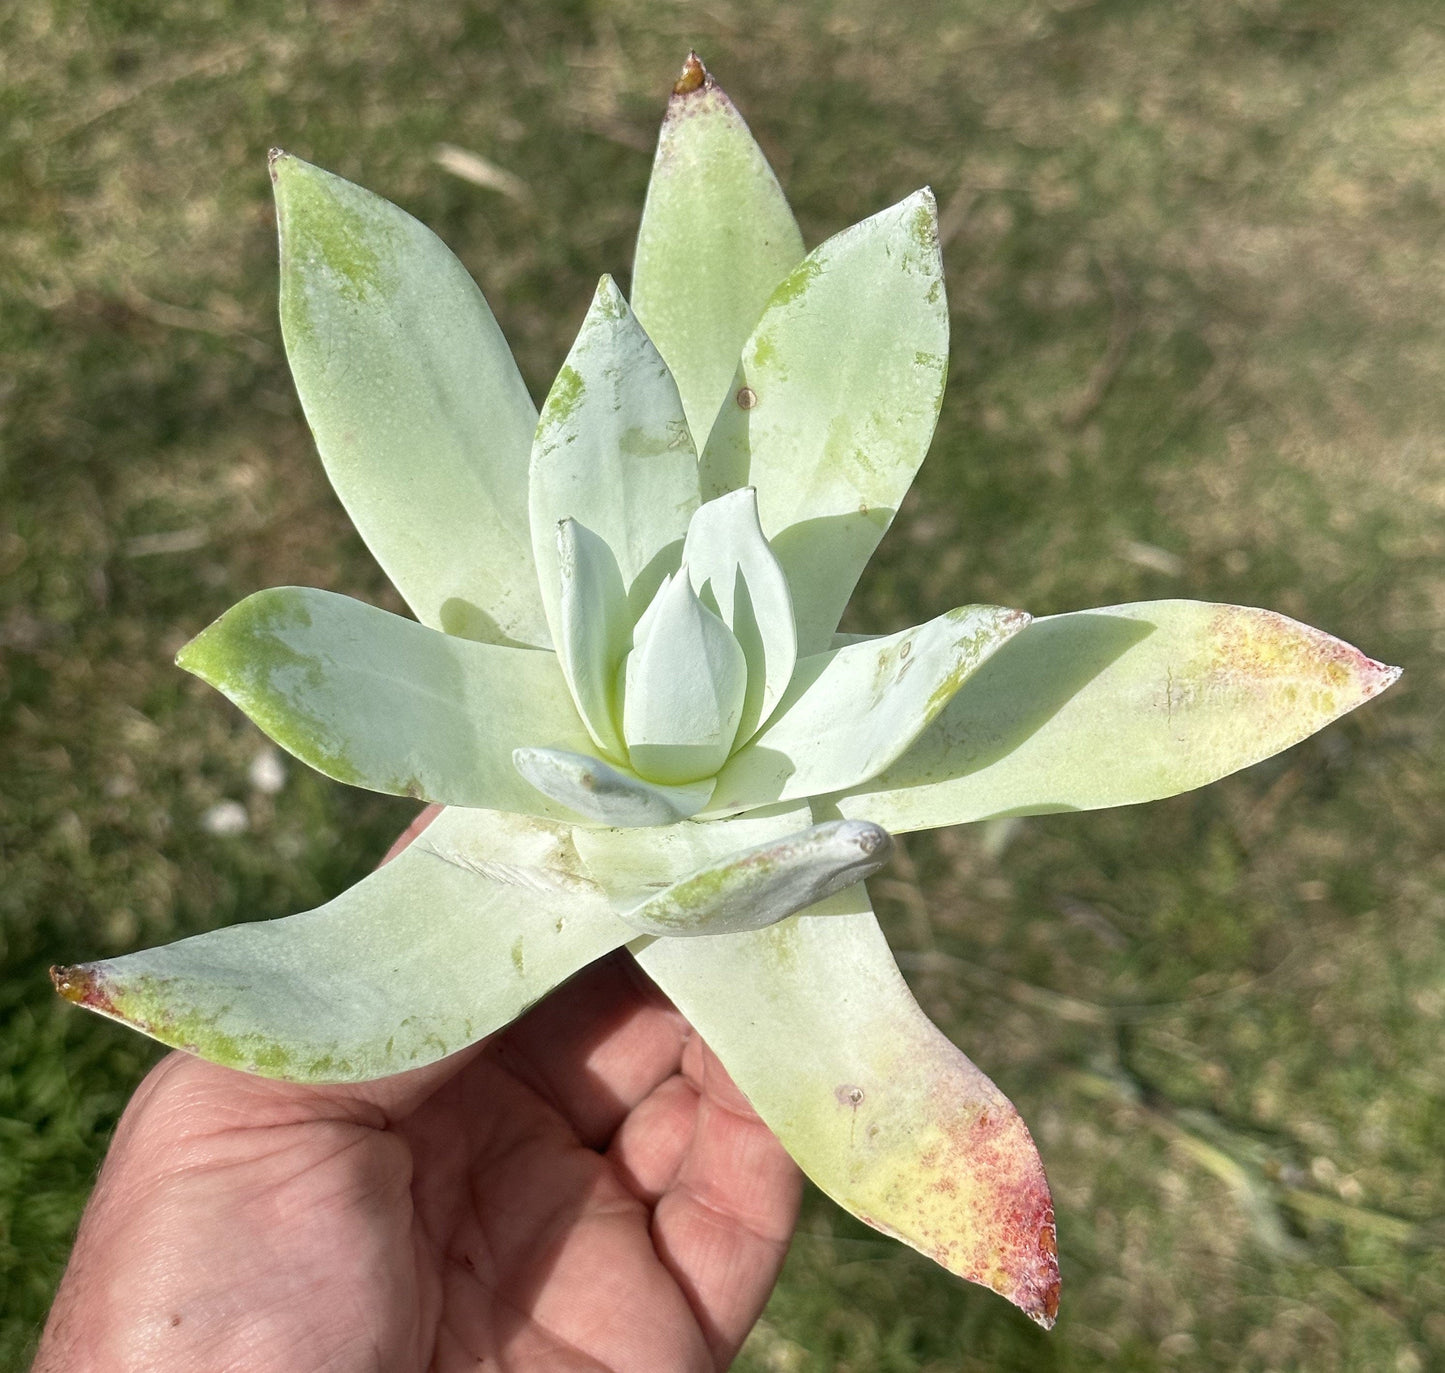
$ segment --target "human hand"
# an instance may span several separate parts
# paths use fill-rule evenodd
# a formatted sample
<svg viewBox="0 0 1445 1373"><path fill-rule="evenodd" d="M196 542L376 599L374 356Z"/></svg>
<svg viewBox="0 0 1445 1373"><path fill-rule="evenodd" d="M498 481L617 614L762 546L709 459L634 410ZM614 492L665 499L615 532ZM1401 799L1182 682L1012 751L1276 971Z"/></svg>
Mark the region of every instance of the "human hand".
<svg viewBox="0 0 1445 1373"><path fill-rule="evenodd" d="M35 1363L35 1373L90 1369L153 1373L458 1370L709 1370L727 1367L773 1287L796 1217L801 1182L797 1169L698 1037L622 951L596 964L491 1040L412 1073L365 1084L311 1088L248 1076L175 1052L145 1079L125 1112L85 1216ZM410 841L430 817L425 813L399 843Z"/></svg>

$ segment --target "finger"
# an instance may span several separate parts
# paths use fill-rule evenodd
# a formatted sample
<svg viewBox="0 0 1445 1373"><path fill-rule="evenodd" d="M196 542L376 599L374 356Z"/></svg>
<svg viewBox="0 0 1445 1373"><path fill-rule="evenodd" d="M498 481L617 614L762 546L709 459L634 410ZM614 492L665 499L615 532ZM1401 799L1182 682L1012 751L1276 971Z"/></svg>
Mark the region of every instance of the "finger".
<svg viewBox="0 0 1445 1373"><path fill-rule="evenodd" d="M688 1030L684 1019L640 972L626 951L618 951L589 966L497 1037L489 1047L488 1057L517 1076L553 1106L575 1129L580 1139L593 1148L603 1148L632 1110L660 1084L678 1071Z"/></svg>
<svg viewBox="0 0 1445 1373"><path fill-rule="evenodd" d="M689 1300L719 1367L727 1365L760 1314L780 1270L796 1220L801 1194L802 1176L784 1149L749 1106L712 1052L696 1037L687 1044L683 1071L698 1089L699 1097L691 1144L680 1163L673 1183L654 1209L653 1238L658 1252Z"/></svg>
<svg viewBox="0 0 1445 1373"><path fill-rule="evenodd" d="M661 1083L628 1116L614 1136L606 1155L631 1193L650 1208L673 1186L682 1163L692 1143L700 1098L698 1089L680 1072Z"/></svg>
<svg viewBox="0 0 1445 1373"><path fill-rule="evenodd" d="M443 806L434 803L425 807L398 837L377 866L384 866L408 847L441 813Z"/></svg>

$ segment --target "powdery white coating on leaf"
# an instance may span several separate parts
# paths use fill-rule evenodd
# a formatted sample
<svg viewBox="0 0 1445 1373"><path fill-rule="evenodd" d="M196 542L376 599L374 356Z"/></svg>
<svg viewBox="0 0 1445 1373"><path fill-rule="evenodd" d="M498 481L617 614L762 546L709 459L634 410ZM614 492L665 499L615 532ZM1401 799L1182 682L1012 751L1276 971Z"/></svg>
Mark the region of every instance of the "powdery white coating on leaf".
<svg viewBox="0 0 1445 1373"><path fill-rule="evenodd" d="M635 647L626 659L624 676L623 731L630 762L640 775L664 785L679 785L714 776L727 759L736 738L747 689L748 665L741 646L723 621L699 600L687 575L681 571L658 593L645 625L640 626Z"/></svg>
<svg viewBox="0 0 1445 1373"><path fill-rule="evenodd" d="M603 753L619 763L626 757L614 708L614 683L618 667L630 646L631 621L624 584L614 554L602 539L574 519L564 519L557 528L557 566L559 583L557 653L575 703L591 737Z"/></svg>
<svg viewBox="0 0 1445 1373"><path fill-rule="evenodd" d="M869 877L889 860L893 843L887 832L864 821L830 821L778 840L733 853L679 880L667 889L619 912L637 930L655 936L705 937L764 928Z"/></svg>
<svg viewBox="0 0 1445 1373"><path fill-rule="evenodd" d="M448 808L403 854L323 907L284 919L236 925L117 959L53 970L58 989L66 998L126 1023L171 1046L261 1075L308 1082L361 1081L417 1067L457 1050L504 1025L573 972L635 936L581 867L567 826L516 815Z"/></svg>
<svg viewBox="0 0 1445 1373"><path fill-rule="evenodd" d="M722 820L699 822L691 820L661 828L643 829L606 828L574 831L573 840L586 872L605 890L620 910L636 905L640 899L730 855L798 833L815 823L810 807L789 802Z"/></svg>
<svg viewBox="0 0 1445 1373"><path fill-rule="evenodd" d="M990 1287L1047 1327L1057 1312L1059 1286L1053 1212L1043 1168L1029 1133L1007 1098L937 1030L918 1007L896 967L860 885L809 911L762 930L708 940L658 939L636 953L638 960L716 1052L735 1081L814 1183L853 1215L931 1256L951 1272Z"/></svg>
<svg viewBox="0 0 1445 1373"><path fill-rule="evenodd" d="M898 758L940 712L968 678L1030 621L1025 612L977 606L957 609L908 631L833 650L801 661L772 721L732 757L720 775L709 810L714 813L834 791L877 774Z"/></svg>
<svg viewBox="0 0 1445 1373"><path fill-rule="evenodd" d="M281 323L291 372L330 481L371 551L423 624L467 638L550 646L526 536L528 454L537 413L484 297L458 260L430 230L379 196L279 152L272 157L281 251Z"/></svg>
<svg viewBox="0 0 1445 1373"><path fill-rule="evenodd" d="M1104 807L1152 800L1198 787L1264 759L1300 741L1393 684L1400 670L1375 662L1342 640L1268 610L1185 601L1163 601L1111 607L1036 620L968 681L936 721L897 762L870 783L837 799L840 812L902 831L1006 815Z"/></svg>
<svg viewBox="0 0 1445 1373"><path fill-rule="evenodd" d="M927 451L941 405L947 369L949 330L933 195L924 190L829 239L805 258L775 290L744 348L731 387L733 399L723 405L700 455L704 499L748 485L756 486L762 528L787 576L792 593L800 656L825 651L858 577L889 524Z"/></svg>
<svg viewBox="0 0 1445 1373"><path fill-rule="evenodd" d="M739 353L774 288L804 255L802 238L775 175L732 102L692 54L669 102L662 126L638 236L632 282L632 306L675 376L693 438L700 446L729 394Z"/></svg>
<svg viewBox="0 0 1445 1373"><path fill-rule="evenodd" d="M596 824L621 827L669 825L693 815L705 805L714 787L711 779L684 786L664 786L646 781L628 770L612 766L592 756L554 749L521 747L513 751L513 762L519 774L545 795Z"/></svg>
<svg viewBox="0 0 1445 1373"><path fill-rule="evenodd" d="M514 771L511 752L520 743L544 743L585 750L590 746L553 653L458 639L341 595L294 586L258 592L232 608L182 649L177 662L223 692L278 744L329 777L376 791L450 804L573 818L528 786Z"/></svg>
<svg viewBox="0 0 1445 1373"><path fill-rule="evenodd" d="M690 523L682 552L695 593L719 615L742 647L747 664L747 688L737 736L744 742L770 717L788 685L796 663L796 636L790 593L784 573L763 536L757 514L756 492L751 488L744 488L701 505Z"/></svg>
<svg viewBox="0 0 1445 1373"><path fill-rule="evenodd" d="M666 573L675 570L688 522L700 502L696 458L674 382L656 350L610 278L604 276L566 361L542 408L532 446L528 504L533 553L547 619L556 632L560 613L557 525L572 518L598 536L613 553L634 617L643 609Z"/></svg>

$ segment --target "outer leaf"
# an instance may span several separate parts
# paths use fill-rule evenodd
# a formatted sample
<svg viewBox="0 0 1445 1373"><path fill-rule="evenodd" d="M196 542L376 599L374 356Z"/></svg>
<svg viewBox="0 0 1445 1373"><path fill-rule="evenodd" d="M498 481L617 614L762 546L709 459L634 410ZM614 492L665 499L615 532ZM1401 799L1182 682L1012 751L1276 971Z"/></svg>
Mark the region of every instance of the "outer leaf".
<svg viewBox="0 0 1445 1373"><path fill-rule="evenodd" d="M796 662L797 650L791 598L786 577L763 536L758 519L756 493L752 488L744 488L701 505L690 523L682 554L695 592L721 617L741 646L747 662L747 690L737 737L747 739L769 718L790 681Z"/></svg>
<svg viewBox="0 0 1445 1373"><path fill-rule="evenodd" d="M1183 601L1162 601L1119 606L1036 620L967 682L927 733L884 774L837 801L841 812L903 831L999 816L1094 808L1147 801L1198 787L1285 749L1382 691L1397 679L1399 670L1375 662L1336 638L1267 610Z"/></svg>
<svg viewBox="0 0 1445 1373"><path fill-rule="evenodd" d="M690 429L698 444L706 437L730 387L740 351L774 288L803 257L803 242L779 184L739 113L693 54L676 85L664 119L638 237L632 285L633 307L676 378Z"/></svg>
<svg viewBox="0 0 1445 1373"><path fill-rule="evenodd" d="M553 653L457 639L343 596L308 588L279 588L256 593L228 611L181 650L177 662L223 692L275 741L326 776L368 789L457 805L574 818L540 796L514 770L511 751L519 744L539 743L586 751L590 745Z"/></svg>
<svg viewBox="0 0 1445 1373"><path fill-rule="evenodd" d="M638 643L626 660L623 729L632 766L643 776L669 786L713 776L725 762L735 739L745 698L748 668L741 646L721 619L699 601L687 576L680 572L660 590L644 624L639 625Z"/></svg>
<svg viewBox="0 0 1445 1373"><path fill-rule="evenodd" d="M394 206L351 183L277 152L272 159L281 246L281 323L291 371L330 480L373 554L423 623L467 638L545 646L550 644L526 535L527 469L536 412L488 305L462 265L430 230Z"/></svg>
<svg viewBox="0 0 1445 1373"><path fill-rule="evenodd" d="M629 770L615 768L594 757L548 748L525 747L514 750L513 759L517 772L541 792L597 824L622 827L669 825L701 811L713 789L712 778L685 786L664 786L647 782Z"/></svg>
<svg viewBox="0 0 1445 1373"><path fill-rule="evenodd" d="M559 615L556 528L563 519L577 519L612 548L635 615L646 605L665 573L675 570L689 519L699 502L696 457L674 383L661 358L610 278L603 277L577 338L543 406L532 449L529 506L533 545L547 618L556 638Z"/></svg>
<svg viewBox="0 0 1445 1373"><path fill-rule="evenodd" d="M932 1025L908 992L859 885L813 910L762 930L716 939L662 939L635 951L639 962L693 1024L788 1151L819 1187L858 1218L924 1252L955 1274L990 1287L1047 1327L1056 1316L1059 1288L1053 1210L1040 1160L1026 1128L1007 1098Z"/></svg>
<svg viewBox="0 0 1445 1373"><path fill-rule="evenodd" d="M695 872L751 848L785 839L814 824L812 812L808 804L784 804L724 819L704 822L689 821L660 828L577 829L572 836L578 853L591 877L603 886L619 909L628 909Z"/></svg>
<svg viewBox="0 0 1445 1373"><path fill-rule="evenodd" d="M509 814L448 808L401 856L321 908L284 919L231 926L142 953L52 972L63 995L171 1045L248 1072L305 1082L361 1081L424 1065L499 1029L576 970L635 935L580 869L565 827Z"/></svg>
<svg viewBox="0 0 1445 1373"><path fill-rule="evenodd" d="M891 855L892 841L886 830L865 822L833 820L779 840L734 853L703 868L619 914L642 933L660 936L714 936L764 928L864 880L883 867Z"/></svg>
<svg viewBox="0 0 1445 1373"><path fill-rule="evenodd" d="M801 660L772 721L732 757L721 773L709 810L714 813L835 791L880 773L909 748L980 665L1030 622L1025 612L976 605L955 610L908 631L847 646Z"/></svg>
<svg viewBox="0 0 1445 1373"><path fill-rule="evenodd" d="M702 455L704 498L749 485L756 486L762 527L787 575L793 598L800 655L825 650L858 577L891 520L926 453L942 399L948 359L948 322L933 196L925 190L830 239L812 252L777 289L743 350L732 397L719 413Z"/></svg>
<svg viewBox="0 0 1445 1373"><path fill-rule="evenodd" d="M570 518L558 525L559 616L557 653L582 719L597 746L618 761L627 756L612 708L617 671L630 646L632 625L626 595L614 555L602 539Z"/></svg>

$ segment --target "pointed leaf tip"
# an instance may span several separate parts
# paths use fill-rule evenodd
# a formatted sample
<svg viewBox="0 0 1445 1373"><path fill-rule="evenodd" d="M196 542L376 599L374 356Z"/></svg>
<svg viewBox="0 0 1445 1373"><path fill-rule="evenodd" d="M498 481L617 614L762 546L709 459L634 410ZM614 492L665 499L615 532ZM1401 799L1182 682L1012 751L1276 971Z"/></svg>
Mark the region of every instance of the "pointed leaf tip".
<svg viewBox="0 0 1445 1373"><path fill-rule="evenodd" d="M711 82L711 78L695 50L691 50L687 58L681 72L673 87L673 96L685 96L695 92Z"/></svg>
<svg viewBox="0 0 1445 1373"><path fill-rule="evenodd" d="M1056 1222L1050 1191L1027 1128L1017 1113L986 1111L975 1121L967 1157L982 1181L992 1172L997 1174L995 1233L998 1245L997 1270L979 1278L1042 1327L1051 1330L1059 1310L1061 1282L1059 1274ZM1025 1157L1033 1167L1019 1167Z"/></svg>
<svg viewBox="0 0 1445 1373"><path fill-rule="evenodd" d="M1366 665L1374 680L1366 685L1365 689L1370 697L1379 694L1394 684L1403 674L1404 668L1397 666L1391 666L1366 658Z"/></svg>
<svg viewBox="0 0 1445 1373"><path fill-rule="evenodd" d="M51 979L60 996L74 1004L90 1008L109 1015L117 1014L114 1005L92 965L55 965L49 970Z"/></svg>

